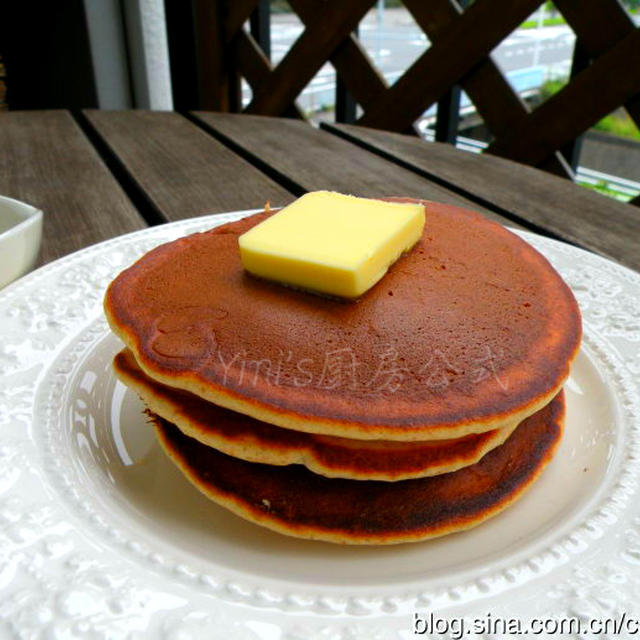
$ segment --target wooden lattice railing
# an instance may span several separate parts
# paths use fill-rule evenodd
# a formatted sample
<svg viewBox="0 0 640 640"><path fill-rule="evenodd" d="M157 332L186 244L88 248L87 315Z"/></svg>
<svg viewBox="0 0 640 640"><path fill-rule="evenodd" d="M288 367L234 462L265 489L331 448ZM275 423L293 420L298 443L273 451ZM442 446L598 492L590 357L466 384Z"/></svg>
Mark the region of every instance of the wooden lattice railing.
<svg viewBox="0 0 640 640"><path fill-rule="evenodd" d="M556 0L555 4L577 36L570 83L533 111L523 102L491 58L490 53L542 4L540 0L476 0L464 11L456 0L404 0L404 4L432 44L392 86L388 85L353 32L375 0L290 0L290 5L306 28L277 67L270 64L268 52L268 0L166 0L175 102L177 108L241 111L240 76L251 86L253 97L245 112L276 116L305 117L294 101L327 60L335 67L341 85L362 111L357 124L393 131L410 132L415 121L431 106L445 100L452 87L460 86L467 94L494 137L487 151L571 178L571 159L577 137L622 104L636 124L640 127L640 32L617 0ZM251 29L243 26L250 19Z"/></svg>
<svg viewBox="0 0 640 640"><path fill-rule="evenodd" d="M4 63L0 54L0 111L7 109L6 100L6 83Z"/></svg>

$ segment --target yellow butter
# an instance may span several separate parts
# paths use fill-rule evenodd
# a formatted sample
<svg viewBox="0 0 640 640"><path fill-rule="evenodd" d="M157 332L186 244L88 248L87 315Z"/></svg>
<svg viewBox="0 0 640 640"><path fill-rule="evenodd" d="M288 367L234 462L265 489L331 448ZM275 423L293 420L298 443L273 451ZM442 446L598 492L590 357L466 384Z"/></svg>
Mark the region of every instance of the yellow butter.
<svg viewBox="0 0 640 640"><path fill-rule="evenodd" d="M336 296L351 298L360 296L382 278L390 266L421 237L425 222L425 207L419 204L386 202L319 190L307 194L239 237L240 254L244 268L252 274L288 285Z"/></svg>

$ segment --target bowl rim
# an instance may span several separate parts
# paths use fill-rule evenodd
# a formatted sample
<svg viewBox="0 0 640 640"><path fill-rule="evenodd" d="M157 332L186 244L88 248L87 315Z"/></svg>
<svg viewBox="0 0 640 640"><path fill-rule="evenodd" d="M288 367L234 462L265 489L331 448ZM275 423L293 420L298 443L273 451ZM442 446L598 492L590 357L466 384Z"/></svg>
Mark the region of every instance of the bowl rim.
<svg viewBox="0 0 640 640"><path fill-rule="evenodd" d="M22 201L6 196L0 195L0 202L5 202L9 204L16 204L23 208L26 213L26 217L24 219L0 233L0 241L1 241L19 233L25 228L34 224L41 220L43 216L43 211L32 205Z"/></svg>

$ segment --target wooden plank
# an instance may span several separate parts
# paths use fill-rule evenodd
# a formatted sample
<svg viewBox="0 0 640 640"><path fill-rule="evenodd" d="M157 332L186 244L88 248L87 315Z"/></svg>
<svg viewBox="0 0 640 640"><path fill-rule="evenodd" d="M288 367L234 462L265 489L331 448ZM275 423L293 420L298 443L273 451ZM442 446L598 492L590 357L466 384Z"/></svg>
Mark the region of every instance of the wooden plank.
<svg viewBox="0 0 640 640"><path fill-rule="evenodd" d="M275 205L288 203L294 196L182 116L172 112L129 111L123 112L93 111L84 114L127 174L162 218L171 221L212 213L261 207L267 199Z"/></svg>
<svg viewBox="0 0 640 640"><path fill-rule="evenodd" d="M594 58L599 56L614 46L620 40L633 32L636 28L633 22L624 9L617 0L609 0L591 3L587 12L583 0L559 0L557 5L570 26L577 34L582 47ZM625 107L636 124L640 128L640 96L627 101ZM606 28L602 28L602 24L606 24Z"/></svg>
<svg viewBox="0 0 640 640"><path fill-rule="evenodd" d="M234 50L234 57L238 65L238 69L240 73L245 79L252 89L259 86L266 81L272 70L271 64L258 44L252 36L241 29L236 35L233 40L231 46Z"/></svg>
<svg viewBox="0 0 640 640"><path fill-rule="evenodd" d="M384 77L377 69L357 37L350 34L335 50L331 56L330 60L347 88L355 100L365 110L372 107L388 86ZM291 0L290 4L305 26L309 26L317 21L317 4L312 0Z"/></svg>
<svg viewBox="0 0 640 640"><path fill-rule="evenodd" d="M227 42L231 41L238 31L242 29L244 23L249 20L252 13L257 7L260 0L234 0L225 2L226 15L224 21L225 37Z"/></svg>
<svg viewBox="0 0 640 640"><path fill-rule="evenodd" d="M70 115L63 111L26 111L22 112L3 112L0 116L0 193L29 203L43 210L44 214L43 240L40 265L100 241L143 228L146 224Z"/></svg>
<svg viewBox="0 0 640 640"><path fill-rule="evenodd" d="M225 45L224 20L220 3L209 0L191 0L194 17L194 40L196 51L196 65L198 77L199 108L238 111L240 107L240 84L234 67L230 63L229 53Z"/></svg>
<svg viewBox="0 0 640 640"><path fill-rule="evenodd" d="M377 71L366 51L355 36L349 35L338 47L332 55L330 61L336 69L341 80L352 95L355 101L366 108L372 105L387 87L384 77ZM242 26L256 7L258 0L240 0L228 4L228 13L226 21L227 39L232 40L239 69L254 91L265 83L272 69L268 59L260 50L259 46L251 36L242 30ZM290 4L305 26L310 26L317 21L317 5L315 0L291 0ZM294 117L305 118L301 110L295 105Z"/></svg>
<svg viewBox="0 0 640 640"><path fill-rule="evenodd" d="M613 48L601 56L560 91L535 110L524 122L514 128L509 137L504 136L489 146L490 152L529 164L536 165L543 162L556 150L575 138L617 107L640 92L640 66L630 65L628 61L636 59L640 51L640 28L624 38Z"/></svg>
<svg viewBox="0 0 640 640"><path fill-rule="evenodd" d="M241 30L243 24L249 19L254 10L258 5L259 0L233 0L233 2L225 2L226 15L224 21L225 37L228 43L233 39L237 32Z"/></svg>
<svg viewBox="0 0 640 640"><path fill-rule="evenodd" d="M488 209L430 181L328 133L295 120L230 114L198 112L193 114L217 135L226 139L250 155L261 160L273 173L294 184L299 194L309 191L327 189L369 197L392 196L407 196L449 203L480 211L504 224L504 219Z"/></svg>
<svg viewBox="0 0 640 640"><path fill-rule="evenodd" d="M371 109L367 110L360 120L359 124L388 130L401 131L407 130L418 117L441 97L450 86L459 82L463 76L486 57L494 47L516 28L539 4L539 0L510 0L499 2L476 2L457 19L444 28L432 45L398 80Z"/></svg>
<svg viewBox="0 0 640 640"><path fill-rule="evenodd" d="M364 47L357 38L351 36L342 43L335 51L330 60L338 72L341 78L357 103L364 109L371 108L388 87L387 83L383 75L376 69Z"/></svg>
<svg viewBox="0 0 640 640"><path fill-rule="evenodd" d="M460 85L453 85L447 91L437 102L436 120L434 134L435 140L439 142L444 142L455 145L457 140L460 116L460 109L461 89ZM469 0L461 0L458 2L460 9L466 9L469 4ZM421 2L418 6L425 6Z"/></svg>
<svg viewBox="0 0 640 640"><path fill-rule="evenodd" d="M226 44L223 8L219 1L203 0L165 0L167 32L170 57L174 104L176 109L203 108L239 111L239 79L231 62Z"/></svg>
<svg viewBox="0 0 640 640"><path fill-rule="evenodd" d="M489 55L482 60L460 79L460 84L474 104L478 112L495 138L499 139L504 135L509 135L513 127L521 123L530 113L526 104L513 89ZM433 42L437 39L462 15L462 10L454 0L432 0L428 3L418 0L406 0L405 5L419 25ZM571 171L557 151L545 166L545 170L564 177L572 177Z"/></svg>
<svg viewBox="0 0 640 640"><path fill-rule="evenodd" d="M521 120L528 115L529 110L504 77L490 57L486 57L466 75L461 80L461 85L473 102L485 123L495 136L500 136L502 132ZM433 0L427 4L419 0L406 0L406 6L418 24L432 41L437 40L444 31L460 18L461 10L452 0Z"/></svg>
<svg viewBox="0 0 640 640"><path fill-rule="evenodd" d="M255 91L252 101L246 109L247 113L274 115L281 115L308 83L316 72L320 69L336 48L354 29L371 4L371 0L352 0L348 3L335 2L318 4L317 20L311 25L307 27L272 73L267 82Z"/></svg>
<svg viewBox="0 0 640 640"><path fill-rule="evenodd" d="M570 80L586 69L591 64L591 57L577 37L574 44L571 64L570 75ZM572 173L578 172L579 162L582 144L582 135L565 144L560 151L571 168Z"/></svg>
<svg viewBox="0 0 640 640"><path fill-rule="evenodd" d="M630 17L617 0L608 0L589 4L589 11L584 12L584 3L580 0L558 0L557 5L570 26L579 36L582 47L593 57L597 57L612 47L621 39L633 32L636 28ZM631 118L640 128L640 95L636 95L627 100L624 105ZM632 205L640 206L640 196L631 201ZM602 24L606 24L606 29L602 29Z"/></svg>
<svg viewBox="0 0 640 640"><path fill-rule="evenodd" d="M262 50L251 35L240 29L234 38L231 44L238 67L238 71L241 73L253 90L263 85L268 79L272 71L272 66ZM289 117L296 117L305 121L305 114L294 101L287 109L286 114Z"/></svg>
<svg viewBox="0 0 640 640"><path fill-rule="evenodd" d="M593 56L599 56L635 29L634 23L621 4L616 0L601 0L589 3L586 7L584 0L557 0L556 5L565 19L579 37L582 43Z"/></svg>
<svg viewBox="0 0 640 640"><path fill-rule="evenodd" d="M331 130L366 148L374 151L420 174L460 189L461 193L478 198L487 204L537 230L613 258L632 268L640 269L640 253L633 239L640 237L640 216L635 208L536 169L494 156L463 152L445 144L423 142L408 136L348 125L325 125Z"/></svg>

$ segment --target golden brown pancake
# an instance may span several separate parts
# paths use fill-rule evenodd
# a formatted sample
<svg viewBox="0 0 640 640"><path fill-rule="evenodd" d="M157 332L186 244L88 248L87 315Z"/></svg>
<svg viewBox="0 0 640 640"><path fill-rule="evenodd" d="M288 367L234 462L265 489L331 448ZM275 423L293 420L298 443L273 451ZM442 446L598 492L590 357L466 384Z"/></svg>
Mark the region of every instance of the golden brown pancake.
<svg viewBox="0 0 640 640"><path fill-rule="evenodd" d="M157 436L166 452L195 486L211 499L242 517L263 526L292 536L352 544L389 544L421 540L470 528L497 514L519 497L533 482L549 461L561 436L564 417L564 393L560 393L551 403L525 420L501 446L488 453L476 464L452 473L432 477L395 482L357 481L322 477L299 465L283 467L246 462L219 452L183 434L178 428L159 417L154 418Z"/></svg>
<svg viewBox="0 0 640 640"><path fill-rule="evenodd" d="M415 247L391 267L386 276L355 303L331 300L251 277L242 270L237 243L238 236L270 215L265 212L155 248L117 277L106 292L105 309L110 325L132 351L146 374L164 384L187 390L214 403L279 426L307 432L358 439L419 440L454 438L516 424L548 403L560 390L581 341L581 321L577 303L569 288L544 257L516 235L479 214L449 205L427 203L427 220L424 235Z"/></svg>
<svg viewBox="0 0 640 640"><path fill-rule="evenodd" d="M248 461L276 465L302 464L312 471L328 477L340 477L355 480L378 480L395 481L410 478L431 476L451 472L474 463L489 451L503 443L517 425L479 434L472 434L459 439L408 442L365 440L356 440L299 432L274 426L218 406L188 392L171 388L148 377L139 367L130 351L125 349L114 357L114 369L119 379L138 394L152 412L177 426L183 433L226 454Z"/></svg>

